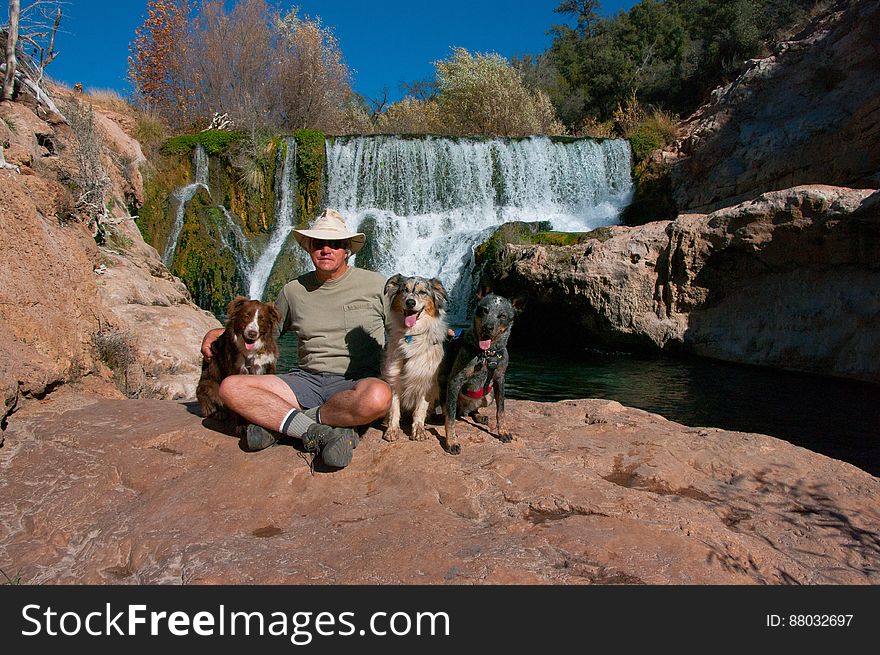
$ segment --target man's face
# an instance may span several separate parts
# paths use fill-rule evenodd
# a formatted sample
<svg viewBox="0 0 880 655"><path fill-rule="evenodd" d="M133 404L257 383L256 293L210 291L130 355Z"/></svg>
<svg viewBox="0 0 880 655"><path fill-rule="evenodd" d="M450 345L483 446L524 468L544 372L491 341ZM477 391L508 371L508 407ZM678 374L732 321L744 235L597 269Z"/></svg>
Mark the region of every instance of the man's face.
<svg viewBox="0 0 880 655"><path fill-rule="evenodd" d="M349 244L347 240L332 240L310 239L310 256L317 270L321 271L326 274L331 274L335 273L342 267L347 264L348 252L348 248Z"/></svg>

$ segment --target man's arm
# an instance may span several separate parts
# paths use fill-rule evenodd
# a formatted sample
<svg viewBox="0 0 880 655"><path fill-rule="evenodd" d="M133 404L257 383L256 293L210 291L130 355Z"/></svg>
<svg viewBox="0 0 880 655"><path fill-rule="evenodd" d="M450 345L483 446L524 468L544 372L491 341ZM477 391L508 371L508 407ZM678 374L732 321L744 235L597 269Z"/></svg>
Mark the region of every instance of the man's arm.
<svg viewBox="0 0 880 655"><path fill-rule="evenodd" d="M208 331L203 339L201 350L202 355L206 359L210 359L213 354L211 350L211 346L216 339L225 331L225 328L221 327L219 328L215 328Z"/></svg>

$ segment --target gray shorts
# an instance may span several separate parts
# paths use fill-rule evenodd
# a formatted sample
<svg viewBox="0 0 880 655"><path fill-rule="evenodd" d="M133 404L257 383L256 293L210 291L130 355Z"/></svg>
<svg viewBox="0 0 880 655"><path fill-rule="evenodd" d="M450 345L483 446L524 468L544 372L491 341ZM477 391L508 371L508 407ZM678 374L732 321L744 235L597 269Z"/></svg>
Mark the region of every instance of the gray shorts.
<svg viewBox="0 0 880 655"><path fill-rule="evenodd" d="M333 373L314 373L297 369L277 376L290 387L295 395L302 409L307 409L324 404L330 397L340 392L352 389L359 380L346 378L342 375Z"/></svg>

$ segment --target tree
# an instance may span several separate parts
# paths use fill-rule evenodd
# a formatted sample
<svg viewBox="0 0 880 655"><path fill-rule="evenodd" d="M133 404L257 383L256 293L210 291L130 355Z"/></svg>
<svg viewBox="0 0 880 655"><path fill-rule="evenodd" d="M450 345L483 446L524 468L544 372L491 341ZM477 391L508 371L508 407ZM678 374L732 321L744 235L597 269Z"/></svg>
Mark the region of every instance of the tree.
<svg viewBox="0 0 880 655"><path fill-rule="evenodd" d="M20 4L19 0L9 0L9 29L6 35L5 57L6 69L2 91L2 100L11 100L13 95L14 80L17 67L17 53L19 29L20 9Z"/></svg>
<svg viewBox="0 0 880 655"><path fill-rule="evenodd" d="M345 63L339 43L330 29L324 27L318 18L300 17L294 9L277 20L279 63L273 78L285 125L290 129L312 128L332 132L340 130L343 111L353 98L350 82L350 71Z"/></svg>
<svg viewBox="0 0 880 655"><path fill-rule="evenodd" d="M145 104L157 110L159 114L177 124L190 113L190 86L184 71L189 41L189 18L192 8L189 0L149 0L147 4L147 19L135 30L135 40L129 45L128 76L136 92Z"/></svg>
<svg viewBox="0 0 880 655"><path fill-rule="evenodd" d="M606 19L596 16L598 2L587 0L565 0L554 10L577 20L577 26L553 26L554 42L541 59L547 58L556 75L542 79L537 85L548 92L560 116L573 130L584 121L609 120L616 108L634 93L640 103L687 115L706 99L711 89L732 79L742 70L743 62L760 54L768 41L792 23L804 18L817 0L642 0L627 11Z"/></svg>
<svg viewBox="0 0 880 655"><path fill-rule="evenodd" d="M276 95L271 74L275 59L272 23L274 18L265 0L246 0L236 3L228 14L223 0L207 0L193 19L191 45L186 74L193 82L194 114L202 120L216 112L227 112L237 125L248 128L261 128L273 125Z"/></svg>
<svg viewBox="0 0 880 655"><path fill-rule="evenodd" d="M9 0L9 23L5 30L5 58L6 70L3 81L1 99L11 101L14 91L14 80L19 73L24 83L39 100L55 111L54 104L42 90L41 85L45 68L54 60L58 53L55 49L55 37L63 14L57 0L33 0L22 8L20 0ZM25 54L25 48L30 48L32 55Z"/></svg>
<svg viewBox="0 0 880 655"><path fill-rule="evenodd" d="M597 12L601 3L597 0L565 0L553 10L555 13L566 14L575 18L577 25L576 31L581 38L594 35L596 23L601 20ZM552 29L556 31L566 28L555 27Z"/></svg>
<svg viewBox="0 0 880 655"><path fill-rule="evenodd" d="M464 135L472 134L509 136L523 136L533 134L561 133L562 129L547 95L541 90L533 92L526 88L519 73L501 56L496 53L471 55L465 48L453 48L453 55L447 60L435 62L436 74L439 91L438 99L441 122L450 133Z"/></svg>
<svg viewBox="0 0 880 655"><path fill-rule="evenodd" d="M444 132L440 121L438 103L434 100L425 101L409 96L388 106L385 111L375 117L377 129L379 133L412 134L427 134Z"/></svg>
<svg viewBox="0 0 880 655"><path fill-rule="evenodd" d="M350 73L344 62L338 43L330 30L323 27L319 20L299 16L296 8L282 15L263 0L241 0L228 13L223 0L207 0L193 20L188 72L193 88L194 105L197 115L204 117L217 111L228 112L237 125L252 129L267 128L291 131L306 128L332 132L349 126L352 119L361 120L351 108L352 93L349 81Z"/></svg>
<svg viewBox="0 0 880 655"><path fill-rule="evenodd" d="M418 80L410 83L404 82L399 82L399 89L407 96L425 102L435 98L438 92L436 81L430 80Z"/></svg>

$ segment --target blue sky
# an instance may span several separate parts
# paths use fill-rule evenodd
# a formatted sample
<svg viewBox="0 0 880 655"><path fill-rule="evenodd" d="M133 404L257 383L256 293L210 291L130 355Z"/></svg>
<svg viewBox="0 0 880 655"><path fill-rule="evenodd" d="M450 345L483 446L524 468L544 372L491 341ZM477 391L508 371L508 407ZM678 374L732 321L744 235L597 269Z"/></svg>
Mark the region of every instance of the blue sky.
<svg viewBox="0 0 880 655"><path fill-rule="evenodd" d="M552 11L562 0L435 0L418 9L414 0L300 0L281 2L282 7L300 6L302 14L321 17L323 24L333 27L348 65L353 71L353 87L357 92L370 98L378 97L387 85L391 101L400 99L399 82L426 79L433 75L433 61L449 57L451 46L462 46L473 52L497 52L508 58L543 52L552 40L546 33L552 25L565 22L565 17ZM126 78L128 45L146 14L146 0L69 0L63 4L62 33L57 37L58 57L46 70L48 75L69 85L80 82L87 88L118 90L125 95L131 90ZM636 4L634 0L603 1L599 13L609 15Z"/></svg>

